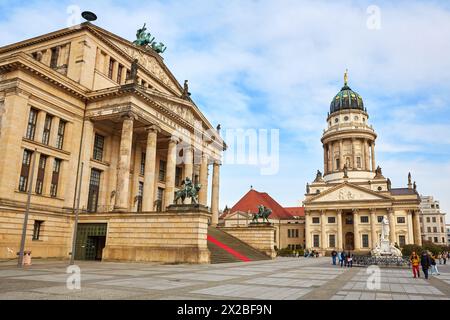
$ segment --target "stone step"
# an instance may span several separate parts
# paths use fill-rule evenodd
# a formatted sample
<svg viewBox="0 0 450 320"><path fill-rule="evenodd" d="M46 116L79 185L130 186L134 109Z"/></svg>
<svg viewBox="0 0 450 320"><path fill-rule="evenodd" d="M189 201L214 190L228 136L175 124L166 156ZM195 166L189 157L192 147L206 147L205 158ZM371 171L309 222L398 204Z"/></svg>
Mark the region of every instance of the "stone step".
<svg viewBox="0 0 450 320"><path fill-rule="evenodd" d="M223 231L213 227L208 227L208 235L212 237L217 241L233 250L242 256L252 261L265 260L271 259L268 256L238 239L227 233ZM211 253L211 264L221 263L240 262L242 260L227 251L214 243L208 240L208 248Z"/></svg>

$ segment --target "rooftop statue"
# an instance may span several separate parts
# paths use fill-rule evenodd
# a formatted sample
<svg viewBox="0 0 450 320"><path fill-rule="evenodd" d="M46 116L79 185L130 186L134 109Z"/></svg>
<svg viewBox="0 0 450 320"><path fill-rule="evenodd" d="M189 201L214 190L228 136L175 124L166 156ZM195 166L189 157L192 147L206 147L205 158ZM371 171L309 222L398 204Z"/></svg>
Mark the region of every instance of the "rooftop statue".
<svg viewBox="0 0 450 320"><path fill-rule="evenodd" d="M190 198L191 199L193 204L198 204L198 194L201 188L200 184L195 185L189 177L185 177L187 178L182 182L182 189L176 192L174 202L175 204L180 199L181 199L183 204L186 198Z"/></svg>
<svg viewBox="0 0 450 320"><path fill-rule="evenodd" d="M141 47L148 48L146 49L151 48L159 54L161 54L165 52L167 48L162 42L157 43L156 41L155 43L155 37L152 37L151 33L145 31L147 31L146 23L144 23L143 27L137 30L136 35L136 40L132 43L134 44Z"/></svg>

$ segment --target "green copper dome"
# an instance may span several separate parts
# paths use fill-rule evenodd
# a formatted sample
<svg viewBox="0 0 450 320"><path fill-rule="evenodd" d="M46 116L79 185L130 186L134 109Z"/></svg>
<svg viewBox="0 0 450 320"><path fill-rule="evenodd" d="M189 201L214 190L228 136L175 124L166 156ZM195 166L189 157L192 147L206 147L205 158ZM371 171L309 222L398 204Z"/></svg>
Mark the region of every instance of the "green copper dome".
<svg viewBox="0 0 450 320"><path fill-rule="evenodd" d="M357 109L365 111L364 104L361 96L357 93L352 90L348 85L344 85L340 92L336 95L331 103L330 108L330 114L346 109Z"/></svg>

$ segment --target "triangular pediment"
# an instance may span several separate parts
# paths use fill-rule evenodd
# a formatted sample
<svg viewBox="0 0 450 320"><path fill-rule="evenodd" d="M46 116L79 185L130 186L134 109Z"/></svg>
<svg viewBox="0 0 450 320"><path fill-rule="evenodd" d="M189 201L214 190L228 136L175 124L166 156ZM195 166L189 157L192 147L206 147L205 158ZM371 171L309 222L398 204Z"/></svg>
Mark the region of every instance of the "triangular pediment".
<svg viewBox="0 0 450 320"><path fill-rule="evenodd" d="M178 82L173 75L164 64L156 52L150 52L149 50L138 48L129 41L124 39L96 26L89 25L89 28L99 35L105 40L109 41L114 46L133 59L138 59L141 66L150 73L171 91L181 95L181 88Z"/></svg>
<svg viewBox="0 0 450 320"><path fill-rule="evenodd" d="M238 211L236 212L234 212L228 215L224 218L225 220L230 219L243 219L243 220L251 218L249 217L252 215L244 212Z"/></svg>
<svg viewBox="0 0 450 320"><path fill-rule="evenodd" d="M336 202L340 202L363 201L390 201L393 199L390 197L356 185L348 183L343 183L330 189L329 189L315 196L307 201L305 202L310 203Z"/></svg>

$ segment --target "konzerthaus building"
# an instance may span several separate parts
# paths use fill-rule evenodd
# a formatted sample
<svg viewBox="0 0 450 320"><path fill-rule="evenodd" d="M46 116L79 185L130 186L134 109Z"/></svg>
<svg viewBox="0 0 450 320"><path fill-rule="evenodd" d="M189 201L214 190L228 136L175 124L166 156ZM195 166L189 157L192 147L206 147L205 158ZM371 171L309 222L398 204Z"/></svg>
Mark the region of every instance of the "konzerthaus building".
<svg viewBox="0 0 450 320"><path fill-rule="evenodd" d="M19 246L28 188L32 188L31 206L25 249L31 250L34 257L69 257L74 221L74 210L78 202L78 190L81 215L78 230L77 259L102 259L102 249L106 246L110 257L120 259L120 254L114 256L122 246L137 244L132 238L140 239L139 250L151 247L174 247L183 242L196 247L200 241L182 233L193 230L188 218L183 225L171 215L158 219L156 212L164 212L174 199L174 194L186 176L202 185L199 196L199 203L210 207L212 226L218 222L220 160L224 145L218 133L190 98L186 82L183 88L165 65L161 55L150 47L144 48L89 23L65 29L0 48L0 258L14 258ZM204 233L199 251L206 252L206 230L196 230L196 234ZM125 221L127 213L141 213L142 216ZM212 184L208 185L208 167L213 167ZM169 223L173 229L158 229L158 223ZM135 221L137 229L127 228L127 221ZM140 230L138 226L145 227L147 222L150 229ZM135 252L128 260L132 260L139 254ZM147 238L139 238L142 231ZM33 161L36 168L32 176ZM114 218L114 225L108 226Z"/></svg>
<svg viewBox="0 0 450 320"><path fill-rule="evenodd" d="M391 181L383 176L381 168L376 165L375 142L377 135L369 122L369 116L360 95L350 89L345 78L345 85L333 99L327 119L328 128L323 133L322 141L324 153L324 175L319 171L314 182L308 184L304 202L306 231L305 242L307 248L319 250L326 253L335 250L348 250L362 252L367 252L376 247L381 234L381 222L384 216L388 216L390 227L390 242L401 247L406 244L421 244L420 220L420 199L410 175L407 188L391 188Z"/></svg>

